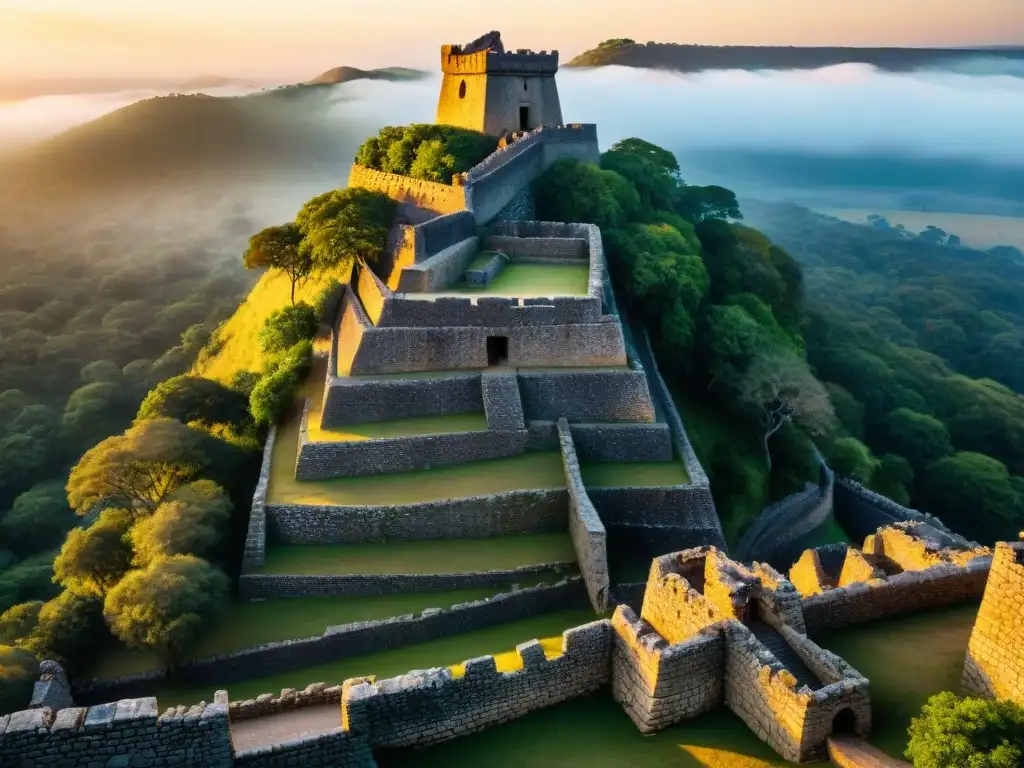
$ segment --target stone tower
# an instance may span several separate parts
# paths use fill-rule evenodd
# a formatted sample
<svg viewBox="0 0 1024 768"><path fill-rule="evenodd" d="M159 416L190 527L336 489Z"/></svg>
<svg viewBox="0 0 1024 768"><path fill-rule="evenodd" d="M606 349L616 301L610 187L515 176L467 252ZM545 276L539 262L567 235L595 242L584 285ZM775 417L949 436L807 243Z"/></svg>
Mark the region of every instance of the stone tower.
<svg viewBox="0 0 1024 768"><path fill-rule="evenodd" d="M442 85L439 99L436 122L475 130L491 135L500 136L510 132L531 130L542 125L562 125L562 118L555 77L558 66L558 52L505 51L499 32L492 32L465 46L443 45L441 51Z"/></svg>
<svg viewBox="0 0 1024 768"><path fill-rule="evenodd" d="M1024 612L1024 543L997 543L981 605L971 635L962 678L963 689L969 694L991 698L1008 699L1024 705L1024 626L1020 623Z"/></svg>

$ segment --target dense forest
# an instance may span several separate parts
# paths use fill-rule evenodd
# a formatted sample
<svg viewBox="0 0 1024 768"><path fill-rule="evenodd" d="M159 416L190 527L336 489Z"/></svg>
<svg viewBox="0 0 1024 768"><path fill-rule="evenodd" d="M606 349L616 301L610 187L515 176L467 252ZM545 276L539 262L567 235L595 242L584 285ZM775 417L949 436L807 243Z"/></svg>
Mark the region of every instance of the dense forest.
<svg viewBox="0 0 1024 768"><path fill-rule="evenodd" d="M1013 62L1024 60L1024 48L978 49L914 48L808 47L780 46L715 46L653 42L640 43L628 38L608 39L571 60L566 66L595 66L612 65L668 69L689 72L711 69L812 69L849 63L872 64L882 70L898 72L928 67L941 67L985 57L995 57Z"/></svg>
<svg viewBox="0 0 1024 768"><path fill-rule="evenodd" d="M1013 538L1024 525L1024 342L1024 269L1014 248L996 248L986 252L940 244L930 231L914 239L892 230L851 224L792 205L745 203L746 214L799 260L807 277L808 317L805 333L809 361L827 386L844 434L840 446L842 467L897 500L930 511L961 532L986 543L998 538Z"/></svg>

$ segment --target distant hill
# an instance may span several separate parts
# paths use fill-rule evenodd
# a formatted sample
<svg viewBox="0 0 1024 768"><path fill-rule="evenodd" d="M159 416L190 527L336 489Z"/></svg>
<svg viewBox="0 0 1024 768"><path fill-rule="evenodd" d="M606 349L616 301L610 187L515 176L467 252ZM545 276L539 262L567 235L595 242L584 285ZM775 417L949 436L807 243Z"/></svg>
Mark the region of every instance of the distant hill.
<svg viewBox="0 0 1024 768"><path fill-rule="evenodd" d="M309 117L302 111L248 98L220 98L203 95L178 95L147 99L115 111L17 153L0 166L0 178L21 194L36 192L67 194L103 192L115 187L148 184L194 183L202 180L249 179L273 173L329 173L331 165L349 161L363 132L358 132L349 139L339 134L338 119L329 125Z"/></svg>
<svg viewBox="0 0 1024 768"><path fill-rule="evenodd" d="M909 71L925 67L940 67L966 63L980 59L1001 59L1024 64L1024 47L959 49L795 47L721 46L685 45L670 43L640 43L624 38L606 41L574 58L564 66L573 67L591 67L613 65L692 72L710 69L811 69L848 63L870 64L887 71Z"/></svg>
<svg viewBox="0 0 1024 768"><path fill-rule="evenodd" d="M417 80L426 77L427 73L422 70L399 67L393 67L365 70L348 66L340 66L328 70L303 84L306 85L335 85L360 79L395 81Z"/></svg>

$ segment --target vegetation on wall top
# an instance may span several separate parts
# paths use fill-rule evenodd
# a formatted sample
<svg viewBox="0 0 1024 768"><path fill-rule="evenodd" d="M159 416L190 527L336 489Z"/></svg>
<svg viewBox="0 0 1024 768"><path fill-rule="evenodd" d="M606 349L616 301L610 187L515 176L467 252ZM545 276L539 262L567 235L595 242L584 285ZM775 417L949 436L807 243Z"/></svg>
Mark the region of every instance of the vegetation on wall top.
<svg viewBox="0 0 1024 768"><path fill-rule="evenodd" d="M492 137L476 131L450 126L430 124L413 124L408 126L390 126L382 128L377 135L366 140L356 153L355 162L369 168L433 182L450 183L455 174L466 172L484 159L496 149L496 140Z"/></svg>

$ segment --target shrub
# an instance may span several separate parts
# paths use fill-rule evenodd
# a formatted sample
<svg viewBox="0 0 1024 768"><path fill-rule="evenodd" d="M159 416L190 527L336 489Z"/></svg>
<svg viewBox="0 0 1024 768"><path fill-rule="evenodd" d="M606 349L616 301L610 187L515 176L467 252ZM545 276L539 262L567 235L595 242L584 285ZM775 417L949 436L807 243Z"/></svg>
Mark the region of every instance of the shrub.
<svg viewBox="0 0 1024 768"><path fill-rule="evenodd" d="M389 126L381 129L376 137L371 137L357 151L355 163L378 170L448 184L455 174L467 171L488 156L497 147L494 138L479 132L457 127L431 124L415 124L403 127Z"/></svg>
<svg viewBox="0 0 1024 768"><path fill-rule="evenodd" d="M15 605L0 614L0 644L12 644L30 634L37 624L40 611L43 606L43 601L31 601Z"/></svg>
<svg viewBox="0 0 1024 768"><path fill-rule="evenodd" d="M299 343L270 361L266 372L253 388L250 397L250 411L256 423L269 425L277 421L292 403L296 392L307 371L313 347L309 341Z"/></svg>
<svg viewBox="0 0 1024 768"><path fill-rule="evenodd" d="M136 421L165 418L174 419L186 424L195 422L207 426L219 424L244 425L248 418L246 400L239 392L210 379L184 375L171 378L157 385L144 399L138 411Z"/></svg>
<svg viewBox="0 0 1024 768"><path fill-rule="evenodd" d="M923 707L921 715L912 720L909 730L910 739L905 753L916 768L947 768L951 766L969 766L973 768L1019 768L1024 758L1024 707L1008 700L996 701L971 698L960 698L950 692L942 692L931 697Z"/></svg>
<svg viewBox="0 0 1024 768"><path fill-rule="evenodd" d="M315 308L304 302L300 302L275 311L269 315L258 335L261 347L265 356L270 356L288 350L300 342L314 338L317 328L317 314Z"/></svg>
<svg viewBox="0 0 1024 768"><path fill-rule="evenodd" d="M154 514L137 522L129 533L134 553L133 563L137 566L145 566L159 557L181 554L207 556L220 541L232 509L231 502L221 487L209 480L199 480L182 487L156 508Z"/></svg>
<svg viewBox="0 0 1024 768"><path fill-rule="evenodd" d="M26 709L30 700L34 683L38 676L39 670L37 660L28 651L0 644L0 714Z"/></svg>

